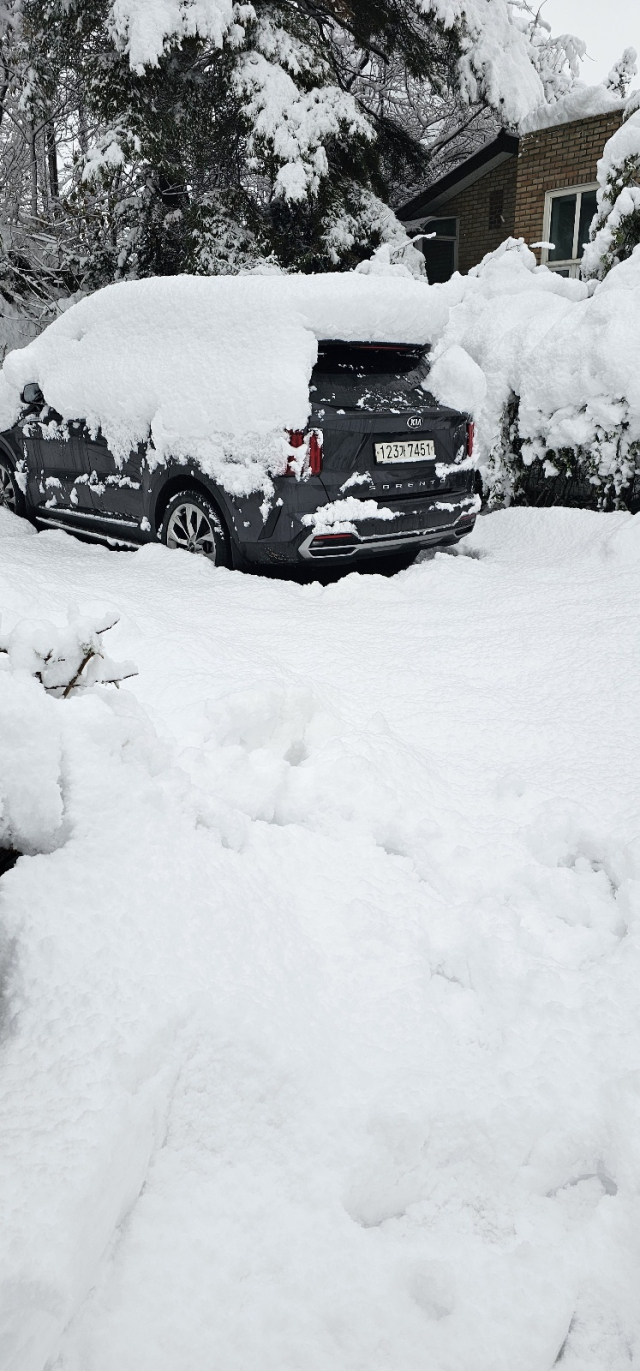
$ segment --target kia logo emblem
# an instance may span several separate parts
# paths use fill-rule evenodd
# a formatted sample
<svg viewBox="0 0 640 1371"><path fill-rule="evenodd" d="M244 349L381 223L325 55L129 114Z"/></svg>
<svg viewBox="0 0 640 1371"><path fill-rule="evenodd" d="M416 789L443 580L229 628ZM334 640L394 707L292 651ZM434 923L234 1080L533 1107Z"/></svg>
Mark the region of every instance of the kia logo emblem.
<svg viewBox="0 0 640 1371"><path fill-rule="evenodd" d="M411 428L418 428L422 426L422 419L419 417L410 417L407 421L407 426Z"/></svg>

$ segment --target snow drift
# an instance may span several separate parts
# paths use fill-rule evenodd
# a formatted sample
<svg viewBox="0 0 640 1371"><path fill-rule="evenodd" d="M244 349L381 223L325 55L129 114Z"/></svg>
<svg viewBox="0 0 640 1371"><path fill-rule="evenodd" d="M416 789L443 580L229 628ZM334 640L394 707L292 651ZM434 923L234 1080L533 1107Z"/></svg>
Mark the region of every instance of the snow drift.
<svg viewBox="0 0 640 1371"><path fill-rule="evenodd" d="M0 792L12 839L27 854L0 881L2 1000L0 1151L0 1364L12 1371L199 1371L211 1365L234 1371L406 1370L547 1371L558 1361L568 1371L624 1371L638 1356L640 1117L637 1072L640 901L637 600L640 520L571 510L508 510L478 521L467 555L434 556L394 579L353 575L325 588L242 577L156 545L118 556L0 514L0 564L5 634L26 643L25 616L65 623L67 602L81 590L83 618L121 611L112 652L136 661L140 674L118 692L100 686L63 701L45 693L15 653L0 675Z"/></svg>

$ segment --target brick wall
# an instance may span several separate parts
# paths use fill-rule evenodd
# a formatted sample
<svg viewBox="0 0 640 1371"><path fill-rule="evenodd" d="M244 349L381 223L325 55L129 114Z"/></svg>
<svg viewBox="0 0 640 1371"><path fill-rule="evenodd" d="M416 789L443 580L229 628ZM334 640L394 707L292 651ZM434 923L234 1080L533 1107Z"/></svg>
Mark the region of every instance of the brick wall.
<svg viewBox="0 0 640 1371"><path fill-rule="evenodd" d="M515 236L522 237L529 243L540 241L543 237L545 192L595 181L597 163L602 154L605 143L622 123L622 111L606 114L559 125L523 136L520 141L518 157L513 159L517 164L517 178L515 216ZM536 256L540 261L540 250L536 250Z"/></svg>
<svg viewBox="0 0 640 1371"><path fill-rule="evenodd" d="M478 180L444 205L436 212L438 217L457 217L459 221L459 239L458 270L464 273L479 262L486 253L495 249L508 236L514 233L516 195L517 158L513 156ZM495 210L496 200L490 199L497 194L502 194L502 223L490 228L491 210Z"/></svg>

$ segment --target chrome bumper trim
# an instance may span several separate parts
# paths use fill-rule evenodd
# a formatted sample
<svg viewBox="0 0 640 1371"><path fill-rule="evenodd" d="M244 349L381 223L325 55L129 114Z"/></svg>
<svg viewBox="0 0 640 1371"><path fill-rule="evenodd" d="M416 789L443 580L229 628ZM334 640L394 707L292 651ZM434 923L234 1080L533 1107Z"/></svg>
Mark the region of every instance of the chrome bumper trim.
<svg viewBox="0 0 640 1371"><path fill-rule="evenodd" d="M314 532L308 535L298 547L299 554L306 560L319 562L334 557L345 559L353 557L374 547L383 550L392 550L399 549L412 542L424 547L442 541L443 537L464 533L459 524L470 516L463 514L451 524L443 525L438 528L419 531L410 531L403 533L373 535L363 538L356 532L352 535L357 541L356 545L342 550L337 546L335 551L324 550L313 553L310 549L311 544L316 537L321 536Z"/></svg>

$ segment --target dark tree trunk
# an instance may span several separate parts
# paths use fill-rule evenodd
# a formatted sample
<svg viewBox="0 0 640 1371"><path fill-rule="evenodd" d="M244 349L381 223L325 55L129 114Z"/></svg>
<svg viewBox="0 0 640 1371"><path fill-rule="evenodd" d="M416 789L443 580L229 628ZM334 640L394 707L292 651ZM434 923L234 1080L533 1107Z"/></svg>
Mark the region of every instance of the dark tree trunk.
<svg viewBox="0 0 640 1371"><path fill-rule="evenodd" d="M59 197L59 183L56 138L53 121L49 120L45 127L46 148L49 178L50 197L52 209L54 213Z"/></svg>
<svg viewBox="0 0 640 1371"><path fill-rule="evenodd" d="M31 215L35 222L38 217L38 173L36 139L35 131L33 122L29 122L28 126L27 137L29 152L30 186L30 203Z"/></svg>
<svg viewBox="0 0 640 1371"><path fill-rule="evenodd" d="M83 102L80 102L78 110L78 137L81 154L85 157L88 147L88 135L86 114L86 110Z"/></svg>

